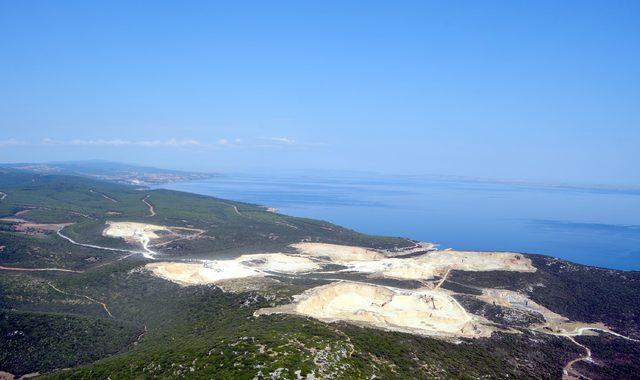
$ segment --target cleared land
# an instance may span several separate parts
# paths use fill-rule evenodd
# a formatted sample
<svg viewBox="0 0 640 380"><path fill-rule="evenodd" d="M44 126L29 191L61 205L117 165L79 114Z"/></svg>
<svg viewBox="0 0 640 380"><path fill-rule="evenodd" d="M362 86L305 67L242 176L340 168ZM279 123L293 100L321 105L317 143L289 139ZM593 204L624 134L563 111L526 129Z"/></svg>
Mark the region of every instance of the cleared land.
<svg viewBox="0 0 640 380"><path fill-rule="evenodd" d="M120 238L128 242L141 245L144 250L143 254L146 258L153 259L159 254L150 248L152 241L157 240L164 239L165 241L156 245L166 244L172 241L193 238L204 232L202 230L191 228L163 226L136 222L116 222L108 221L107 225L102 234L107 237Z"/></svg>
<svg viewBox="0 0 640 380"><path fill-rule="evenodd" d="M543 256L496 252L436 251L434 245L395 238L367 236L329 223L271 213L263 207L177 192L138 189L75 178L1 172L0 185L9 195L0 204L0 217L21 218L32 225L26 233L10 221L0 222L0 319L0 369L19 376L39 371L46 378L307 378L555 378L561 378L563 367L591 378L634 378L640 370L639 323L639 274L581 266ZM152 262L140 256L144 242L164 262ZM149 225L150 208L140 199L150 193L157 213ZM90 189L114 198L117 203L92 193ZM103 232L113 226L113 237Z"/></svg>
<svg viewBox="0 0 640 380"><path fill-rule="evenodd" d="M432 250L420 255L403 258L398 257L388 258L381 252L359 247L319 243L302 243L291 245L302 254L322 259L335 264L346 266L345 271L368 273L375 277L382 277L406 280L428 280L438 276L443 276L447 270L482 271L492 271L497 270L523 272L535 272L535 268L529 259L520 254L504 252L479 252L446 250L442 251Z"/></svg>
<svg viewBox="0 0 640 380"><path fill-rule="evenodd" d="M147 269L151 270L153 274L170 281L183 285L191 285L218 284L225 280L261 276L262 274L256 270L249 268L234 260L221 260L209 263L183 263L171 262L151 263L146 265Z"/></svg>
<svg viewBox="0 0 640 380"><path fill-rule="evenodd" d="M443 292L424 289L420 290L408 290L370 284L350 282L338 282L314 288L298 296L293 304L272 308L262 309L256 312L256 316L278 313L298 314L330 322L339 320L383 329L417 334L449 336L477 337L490 335L491 329L473 321L474 320L455 299Z"/></svg>
<svg viewBox="0 0 640 380"><path fill-rule="evenodd" d="M326 258L338 264L345 263L349 263L357 261L372 261L384 259L386 257L380 252L361 247L332 244L318 243L298 243L290 245L302 254L322 258Z"/></svg>
<svg viewBox="0 0 640 380"><path fill-rule="evenodd" d="M341 320L389 330L401 331L427 335L476 337L487 336L492 330L483 318L471 315L445 290L439 289L451 270L535 272L531 261L519 254L498 252L431 251L415 257L399 258L386 258L382 252L363 247L318 243L297 243L291 245L299 254L270 253L241 256L233 260L220 260L197 263L152 263L145 266L159 277L184 285L213 284L224 286L225 281L268 276L278 277L294 275L305 277L318 273L338 275L345 272L365 274L373 279L381 277L409 280L430 280L440 275L439 281L416 290L400 289L364 282L335 281L327 285L313 288L297 296L294 303L274 308L259 310L256 315L283 313L305 315L325 321ZM488 302L498 299L501 304L510 306L509 300L518 300L517 306L528 304L528 300L514 292L489 292L483 300Z"/></svg>
<svg viewBox="0 0 640 380"><path fill-rule="evenodd" d="M377 278L390 278L404 280L420 280L424 286L417 289L406 289L365 282L334 280L328 284L315 287L295 296L292 303L257 310L254 315L258 317L275 314L290 314L310 317L326 322L340 321L390 331L445 338L475 338L488 337L499 328L483 317L467 310L452 296L453 292L441 288L452 270L477 272L484 271L501 271L533 273L537 270L530 259L520 254L504 252L438 251L425 244L420 246L431 248L426 253L408 257L387 258L383 252L363 247L305 242L290 245L298 254L272 253L244 255L232 260L219 260L191 263L168 262L147 264L146 268L159 277L185 286L214 284L227 291L238 292L268 288L280 277L288 278L293 275L302 278L313 276L317 273L338 275L342 273L358 273L366 275L373 281ZM534 331L565 337L583 349L588 349L571 337L593 329L609 331L604 325L577 323L535 302L522 293L511 290L484 288L476 298L484 303L542 316L545 323L529 327ZM590 355L572 360L564 369L565 373L575 372L573 366L577 361L590 360ZM507 333L516 330L502 330Z"/></svg>
<svg viewBox="0 0 640 380"><path fill-rule="evenodd" d="M279 253L265 254L244 255L232 260L217 260L191 263L169 262L153 263L147 264L146 268L152 271L155 275L182 285L217 284L221 284L227 280L243 279L251 277L260 277L269 274L292 274L308 272L319 269L321 267L310 259Z"/></svg>

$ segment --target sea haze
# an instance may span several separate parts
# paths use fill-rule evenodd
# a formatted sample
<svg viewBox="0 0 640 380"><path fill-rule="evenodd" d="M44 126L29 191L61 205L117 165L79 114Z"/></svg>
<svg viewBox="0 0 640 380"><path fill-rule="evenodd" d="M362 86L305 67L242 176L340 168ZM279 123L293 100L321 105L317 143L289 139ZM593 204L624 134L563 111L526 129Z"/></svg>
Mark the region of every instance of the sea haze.
<svg viewBox="0 0 640 380"><path fill-rule="evenodd" d="M407 177L357 174L285 175L251 175L243 174L223 175L205 180L166 184L159 187L196 193L275 207L285 214L325 220L369 234L397 236L438 243L442 248L511 251L545 254L584 264L617 269L640 270L640 191L631 189L537 185L439 177Z"/></svg>

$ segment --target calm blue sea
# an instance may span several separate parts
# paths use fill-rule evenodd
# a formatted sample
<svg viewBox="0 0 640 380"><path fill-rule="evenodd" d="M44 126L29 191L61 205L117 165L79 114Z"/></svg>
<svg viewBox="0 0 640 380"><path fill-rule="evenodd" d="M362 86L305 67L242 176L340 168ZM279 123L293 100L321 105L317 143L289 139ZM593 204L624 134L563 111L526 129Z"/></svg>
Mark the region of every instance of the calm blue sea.
<svg viewBox="0 0 640 380"><path fill-rule="evenodd" d="M546 254L579 263L617 269L640 269L640 190L566 187L489 182L431 177L403 177L356 174L350 175L257 175L235 174L199 181L166 184L160 187L275 207L285 214L325 220L366 233L407 237L418 240L438 243L443 248L479 250L500 250Z"/></svg>

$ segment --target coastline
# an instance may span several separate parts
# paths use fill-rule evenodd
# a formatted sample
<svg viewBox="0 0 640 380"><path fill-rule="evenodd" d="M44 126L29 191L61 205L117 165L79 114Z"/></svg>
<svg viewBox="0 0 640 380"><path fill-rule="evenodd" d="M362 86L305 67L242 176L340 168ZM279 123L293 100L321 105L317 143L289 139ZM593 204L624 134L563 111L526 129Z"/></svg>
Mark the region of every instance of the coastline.
<svg viewBox="0 0 640 380"><path fill-rule="evenodd" d="M633 242L640 242L640 235L635 237L633 229L628 232L629 238L618 238L614 228L604 223L602 230L591 231L599 226L559 222L552 220L545 224L525 218L493 217L493 209L482 205L482 198L479 206L471 212L458 207L440 206L435 217L431 217L433 207L429 201L429 196L438 197L450 188L444 186L435 190L428 188L429 194L408 194L409 200L404 201L403 194L398 191L384 197L385 205L373 201L381 199L379 188L370 189L365 186L350 188L352 181L343 186L330 182L315 181L316 186L310 186L306 180L298 182L276 178L271 182L264 182L262 178L237 178L230 175L213 179L166 183L149 187L153 189L167 189L260 205L265 208L277 208L280 213L298 217L325 220L364 233L381 236L400 236L411 240L433 242L445 249L450 247L454 249L480 251L504 251L547 256L598 268L632 271L640 270L640 254ZM349 196L361 195L361 201L355 205L346 201ZM474 191L473 195L490 196L498 191ZM603 198L601 194L588 194L582 196ZM610 195L616 202L618 197L627 197L631 195ZM338 193L342 198L335 200L332 192ZM516 192L522 198L528 195ZM574 195L570 193L561 195L565 197ZM403 203L395 204L398 199Z"/></svg>

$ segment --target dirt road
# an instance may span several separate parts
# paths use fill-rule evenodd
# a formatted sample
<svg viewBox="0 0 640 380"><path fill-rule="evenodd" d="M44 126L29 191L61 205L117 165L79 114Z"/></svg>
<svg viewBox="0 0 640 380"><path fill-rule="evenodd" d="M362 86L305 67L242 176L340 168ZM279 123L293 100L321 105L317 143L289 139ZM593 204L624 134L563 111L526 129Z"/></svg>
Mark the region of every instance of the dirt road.
<svg viewBox="0 0 640 380"><path fill-rule="evenodd" d="M57 231L57 235L75 245L91 248L98 249L113 251L131 253L136 253L140 254L145 255L147 252L116 248L106 247L89 244L79 243L74 240L71 238L65 235L61 232L62 230L61 229Z"/></svg>
<svg viewBox="0 0 640 380"><path fill-rule="evenodd" d="M435 290L439 289L443 283L444 283L448 276L451 270L451 268L448 268L446 272L442 278L437 284L434 289Z"/></svg>
<svg viewBox="0 0 640 380"><path fill-rule="evenodd" d="M62 294L69 295L75 297L84 298L94 303L101 305L109 317L113 318L113 316L108 307L105 303L102 302L85 295L81 295L77 294L69 293L60 289L55 286L50 282L46 283L52 288L58 292Z"/></svg>
<svg viewBox="0 0 640 380"><path fill-rule="evenodd" d="M540 331L548 334L566 337L568 339L585 351L585 355L572 360L566 364L563 370L563 380L575 380L587 378L572 367L578 362L583 361L592 362L592 353L590 348L576 341L574 337L583 335L585 331L591 330L592 331L598 331L610 334L623 339L638 342L640 341L614 332L609 330L592 327L582 327L571 333L551 333L543 331Z"/></svg>
<svg viewBox="0 0 640 380"><path fill-rule="evenodd" d="M67 272L72 273L82 273L85 271L72 270L68 269L56 268L28 268L14 267L0 266L0 270L14 271L29 272L53 271Z"/></svg>
<svg viewBox="0 0 640 380"><path fill-rule="evenodd" d="M584 378L585 377L573 368L574 364L580 361L591 361L592 353L591 355L591 350L587 347L579 343L571 336L567 336L567 338L577 345L585 350L585 355L577 358L567 363L563 369L563 380L571 380Z"/></svg>
<svg viewBox="0 0 640 380"><path fill-rule="evenodd" d="M108 200L112 202L117 203L118 201L105 194L101 192L98 192L92 189L89 190L89 191L94 194L95 194L99 195Z"/></svg>
<svg viewBox="0 0 640 380"><path fill-rule="evenodd" d="M147 195L142 201L143 202L148 206L149 210L149 217L155 216L156 214L155 210L152 204L147 201L147 200L150 196L151 195Z"/></svg>

